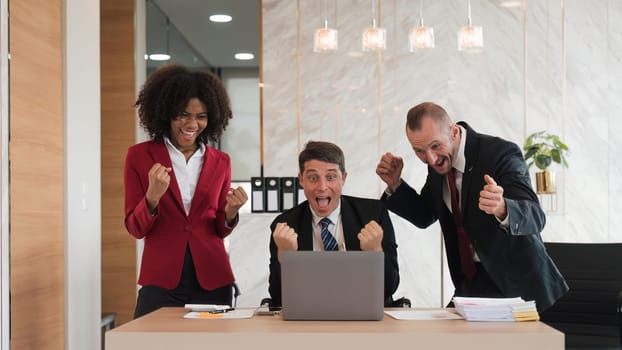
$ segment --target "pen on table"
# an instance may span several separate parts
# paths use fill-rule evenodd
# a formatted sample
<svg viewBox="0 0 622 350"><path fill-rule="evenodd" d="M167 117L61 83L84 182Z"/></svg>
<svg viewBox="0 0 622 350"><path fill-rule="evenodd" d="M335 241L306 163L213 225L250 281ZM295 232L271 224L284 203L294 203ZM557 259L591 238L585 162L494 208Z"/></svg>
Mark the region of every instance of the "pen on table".
<svg viewBox="0 0 622 350"><path fill-rule="evenodd" d="M220 309L214 310L209 311L209 313L216 314L220 313L224 313L228 312L233 311L236 309L234 308L228 308L224 309Z"/></svg>

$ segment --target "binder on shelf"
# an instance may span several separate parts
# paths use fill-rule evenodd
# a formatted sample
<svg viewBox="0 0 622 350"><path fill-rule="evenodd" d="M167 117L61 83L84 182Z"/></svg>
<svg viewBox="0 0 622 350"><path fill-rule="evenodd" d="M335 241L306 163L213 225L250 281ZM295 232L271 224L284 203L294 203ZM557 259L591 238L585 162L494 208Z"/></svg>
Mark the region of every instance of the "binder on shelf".
<svg viewBox="0 0 622 350"><path fill-rule="evenodd" d="M298 178L297 177L295 181L296 185L297 199L297 204L299 204L305 201L306 199L306 197L304 193L304 190L300 183Z"/></svg>
<svg viewBox="0 0 622 350"><path fill-rule="evenodd" d="M265 186L265 182L263 177L251 177L251 212L264 212L266 207L265 202L266 198L265 194L266 192Z"/></svg>
<svg viewBox="0 0 622 350"><path fill-rule="evenodd" d="M265 177L266 199L266 212L279 212L280 206L280 194L279 196L280 188L280 182L278 177Z"/></svg>
<svg viewBox="0 0 622 350"><path fill-rule="evenodd" d="M293 177L280 177L281 201L281 206L280 210L283 211L293 208L297 203L296 198L297 194L295 178Z"/></svg>

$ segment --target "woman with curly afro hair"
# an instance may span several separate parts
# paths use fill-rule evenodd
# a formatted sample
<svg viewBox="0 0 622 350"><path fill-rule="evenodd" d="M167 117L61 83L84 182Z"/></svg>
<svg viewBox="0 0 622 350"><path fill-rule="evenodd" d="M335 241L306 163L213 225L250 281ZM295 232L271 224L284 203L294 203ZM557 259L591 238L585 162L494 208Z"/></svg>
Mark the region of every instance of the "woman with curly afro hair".
<svg viewBox="0 0 622 350"><path fill-rule="evenodd" d="M145 82L136 101L140 123L150 136L151 140L129 147L124 172L125 206L125 224L129 233L138 239L144 239L144 248L138 284L142 286L139 291L134 317L139 317L163 306L183 306L187 304L231 304L234 278L223 241L238 223L238 210L248 200L243 188L230 188L231 174L230 159L228 155L209 146L207 141L218 141L232 116L228 95L220 80L208 71L193 71L178 65L168 65L157 70Z"/></svg>

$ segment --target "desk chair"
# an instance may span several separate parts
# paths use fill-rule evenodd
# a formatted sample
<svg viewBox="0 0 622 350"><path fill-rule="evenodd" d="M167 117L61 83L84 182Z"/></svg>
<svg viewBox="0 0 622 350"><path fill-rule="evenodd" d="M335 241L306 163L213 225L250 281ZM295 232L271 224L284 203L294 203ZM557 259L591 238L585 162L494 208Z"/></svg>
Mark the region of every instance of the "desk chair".
<svg viewBox="0 0 622 350"><path fill-rule="evenodd" d="M391 307L408 308L412 307L411 306L411 300L405 297L400 297L399 299L393 300Z"/></svg>
<svg viewBox="0 0 622 350"><path fill-rule="evenodd" d="M619 327L619 336L620 348L622 348L622 291L620 291L617 298L617 308Z"/></svg>
<svg viewBox="0 0 622 350"><path fill-rule="evenodd" d="M622 329L620 325L622 318L622 253L622 243L561 243L545 242L547 252L565 278L570 290L550 308L541 313L540 317L543 322L565 333L566 349L606 349L619 348L622 336Z"/></svg>
<svg viewBox="0 0 622 350"><path fill-rule="evenodd" d="M231 286L232 286L233 292L233 299L231 304L234 309L237 305L237 301L238 297L241 293L238 285L236 284L238 283L233 282Z"/></svg>

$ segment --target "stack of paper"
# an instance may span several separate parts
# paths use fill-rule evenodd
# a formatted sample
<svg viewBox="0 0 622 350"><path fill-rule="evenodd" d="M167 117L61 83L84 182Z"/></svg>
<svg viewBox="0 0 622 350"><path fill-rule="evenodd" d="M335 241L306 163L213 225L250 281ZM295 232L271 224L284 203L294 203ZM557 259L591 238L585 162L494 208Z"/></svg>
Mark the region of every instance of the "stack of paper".
<svg viewBox="0 0 622 350"><path fill-rule="evenodd" d="M453 301L457 312L463 316L467 321L532 321L539 320L539 316L535 305L535 301L524 301L521 297L513 298L484 298L462 297L454 297Z"/></svg>
<svg viewBox="0 0 622 350"><path fill-rule="evenodd" d="M535 321L539 320L539 315L535 305L535 301L526 301L521 304L512 306L512 310L514 317L516 321Z"/></svg>

